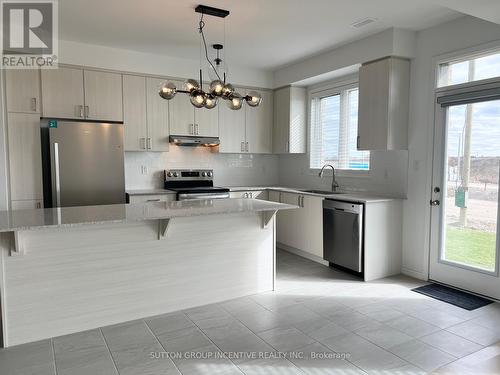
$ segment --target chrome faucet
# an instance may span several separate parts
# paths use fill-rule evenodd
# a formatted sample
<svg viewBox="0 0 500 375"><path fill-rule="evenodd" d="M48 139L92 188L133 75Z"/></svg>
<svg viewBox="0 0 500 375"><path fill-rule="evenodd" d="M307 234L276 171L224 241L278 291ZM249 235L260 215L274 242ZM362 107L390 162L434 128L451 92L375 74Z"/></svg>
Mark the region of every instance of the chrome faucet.
<svg viewBox="0 0 500 375"><path fill-rule="evenodd" d="M336 192L339 187L339 185L336 180L335 172L335 168L330 164L325 164L319 173L319 177L322 178L324 173L324 169L328 167L330 167L332 170L332 192Z"/></svg>

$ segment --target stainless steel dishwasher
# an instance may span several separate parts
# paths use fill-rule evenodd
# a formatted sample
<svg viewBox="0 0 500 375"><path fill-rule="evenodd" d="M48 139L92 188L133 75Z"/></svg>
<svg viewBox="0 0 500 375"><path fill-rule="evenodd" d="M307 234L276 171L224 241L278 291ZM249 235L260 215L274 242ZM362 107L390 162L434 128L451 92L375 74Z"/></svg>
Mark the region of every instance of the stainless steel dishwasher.
<svg viewBox="0 0 500 375"><path fill-rule="evenodd" d="M363 271L363 239L364 235L363 224L363 204L354 203L325 199L323 202L323 258L332 264L360 273Z"/></svg>

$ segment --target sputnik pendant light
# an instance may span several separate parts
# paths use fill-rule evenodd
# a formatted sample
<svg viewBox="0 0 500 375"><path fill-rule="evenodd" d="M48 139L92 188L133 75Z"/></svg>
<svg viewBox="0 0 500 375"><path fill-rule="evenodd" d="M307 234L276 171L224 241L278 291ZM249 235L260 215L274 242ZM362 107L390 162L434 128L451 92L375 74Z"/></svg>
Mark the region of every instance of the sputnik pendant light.
<svg viewBox="0 0 500 375"><path fill-rule="evenodd" d="M177 93L183 93L189 95L189 99L192 105L198 108L205 108L210 109L215 108L219 99L225 100L229 108L233 110L237 110L241 109L244 101L251 107L257 107L262 101L261 95L255 91L250 91L244 96L236 92L232 84L226 82L227 76L226 70L221 76L220 70L222 61L219 54L223 47L221 44L214 44L213 47L216 51L216 57L213 63L209 58L204 32L205 24L203 20L204 15L208 15L223 18L229 15L229 11L202 5L198 5L195 9L196 13L201 13L198 29L203 46L205 57L216 77L210 84L206 93L203 89L202 70L200 65L199 82L194 79L185 80L183 89L178 89L173 82L167 81L162 84L159 90L159 94L163 99L170 100L174 98Z"/></svg>

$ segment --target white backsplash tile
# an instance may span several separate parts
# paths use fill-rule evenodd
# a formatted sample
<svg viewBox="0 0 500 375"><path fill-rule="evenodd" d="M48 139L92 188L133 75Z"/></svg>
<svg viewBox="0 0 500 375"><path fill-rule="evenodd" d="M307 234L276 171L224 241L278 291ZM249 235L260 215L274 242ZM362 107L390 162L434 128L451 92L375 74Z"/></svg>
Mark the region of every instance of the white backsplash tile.
<svg viewBox="0 0 500 375"><path fill-rule="evenodd" d="M229 154L219 154L215 149L199 147L186 147L170 146L169 152L125 152L125 178L127 190L159 188L163 187L163 170L168 169L214 169L214 183L219 186L256 185L277 185L279 181L279 175L278 171L279 157L275 155ZM143 166L148 170L143 175Z"/></svg>

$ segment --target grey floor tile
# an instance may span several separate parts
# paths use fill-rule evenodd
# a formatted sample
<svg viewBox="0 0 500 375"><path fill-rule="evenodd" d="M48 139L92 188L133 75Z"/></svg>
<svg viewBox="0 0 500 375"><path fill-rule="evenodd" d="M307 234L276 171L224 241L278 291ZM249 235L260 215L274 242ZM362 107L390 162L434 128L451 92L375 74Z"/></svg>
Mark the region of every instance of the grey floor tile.
<svg viewBox="0 0 500 375"><path fill-rule="evenodd" d="M207 319L216 318L228 317L231 315L227 311L222 308L219 304L213 304L189 309L183 311L187 316L190 319L196 323L198 321Z"/></svg>
<svg viewBox="0 0 500 375"><path fill-rule="evenodd" d="M463 357L467 355L477 351L483 348L483 346L472 342L462 337L456 335L448 331L442 330L426 336L420 338L420 340L439 349L452 355L458 358Z"/></svg>
<svg viewBox="0 0 500 375"><path fill-rule="evenodd" d="M198 327L188 327L162 334L157 336L158 339L165 350L169 352L182 352L193 351L199 348L208 346L212 344L210 340L203 333Z"/></svg>
<svg viewBox="0 0 500 375"><path fill-rule="evenodd" d="M256 314L252 313L244 313L238 315L237 319L254 332L258 332L274 328L286 326L287 325L276 312L266 311L261 313Z"/></svg>
<svg viewBox="0 0 500 375"><path fill-rule="evenodd" d="M355 331L355 333L362 337L379 346L386 349L393 346L412 340L411 336L407 335L400 331L390 327L388 325L381 323L376 323L376 324L364 327L360 329Z"/></svg>
<svg viewBox="0 0 500 375"><path fill-rule="evenodd" d="M411 316L405 315L386 322L384 323L391 327L396 329L406 334L415 338L421 337L432 333L441 330L440 328L436 326Z"/></svg>
<svg viewBox="0 0 500 375"><path fill-rule="evenodd" d="M116 368L100 331L99 329L58 337L53 339L53 343L57 372L58 375L83 375L92 374L113 375L117 374Z"/></svg>
<svg viewBox="0 0 500 375"><path fill-rule="evenodd" d="M278 350L284 352L292 351L301 347L303 347L313 343L315 340L301 332L295 328L276 328L271 330L265 331L258 334L261 338L273 347Z"/></svg>
<svg viewBox="0 0 500 375"><path fill-rule="evenodd" d="M328 316L328 319L340 326L349 331L354 331L377 323L376 321L356 311L352 310L338 313Z"/></svg>
<svg viewBox="0 0 500 375"><path fill-rule="evenodd" d="M337 354L333 352L326 347L318 343L314 343L297 350L298 353L303 353L303 357L292 358L291 361L305 373L312 375L359 375L366 373L348 361L342 358Z"/></svg>
<svg viewBox="0 0 500 375"><path fill-rule="evenodd" d="M345 355L345 356L350 362L354 362L363 358L380 353L381 348L356 334L350 332L345 334L336 336L321 340L319 341L333 351L339 354Z"/></svg>
<svg viewBox="0 0 500 375"><path fill-rule="evenodd" d="M401 317L405 315L405 314L399 311L390 308L384 305L384 302L378 302L380 303L371 304L363 306L356 308L356 310L366 316L379 322L385 322L393 320Z"/></svg>
<svg viewBox="0 0 500 375"><path fill-rule="evenodd" d="M303 375L304 373L299 369L291 362L284 358L264 358L260 359L258 358L242 363L238 364L239 369L246 375L262 375L266 374L275 375Z"/></svg>
<svg viewBox="0 0 500 375"><path fill-rule="evenodd" d="M433 325L440 327L441 329L445 329L451 326L455 325L464 321L464 319L456 316L448 312L438 310L431 308L425 310L409 314L419 319L427 322Z"/></svg>
<svg viewBox="0 0 500 375"><path fill-rule="evenodd" d="M314 331L306 332L307 335L317 340L327 339L328 338L345 334L349 332L349 331L335 323L331 322L330 322L322 327L318 328Z"/></svg>
<svg viewBox="0 0 500 375"><path fill-rule="evenodd" d="M158 354L164 352L163 348L157 340L146 323L142 320L109 327L101 329L112 356L120 375L132 375L179 374L173 362L168 357L158 358Z"/></svg>
<svg viewBox="0 0 500 375"><path fill-rule="evenodd" d="M181 312L174 312L176 313L171 313L154 317L146 320L146 322L155 335L159 335L173 331L194 326L191 320L187 318L187 316Z"/></svg>
<svg viewBox="0 0 500 375"><path fill-rule="evenodd" d="M412 364L422 369L430 372L455 360L456 358L432 346L415 339L388 349L393 353Z"/></svg>
<svg viewBox="0 0 500 375"><path fill-rule="evenodd" d="M5 375L55 375L55 370L51 339L40 341L3 349L0 349L0 374Z"/></svg>
<svg viewBox="0 0 500 375"><path fill-rule="evenodd" d="M231 315L236 316L243 314L258 314L269 311L250 297L241 298L230 300L219 304L224 310L228 311Z"/></svg>
<svg viewBox="0 0 500 375"><path fill-rule="evenodd" d="M491 345L499 341L500 341L500 326L496 328L487 328L480 325L471 321L467 321L450 327L446 329L448 331L478 344L486 346Z"/></svg>

